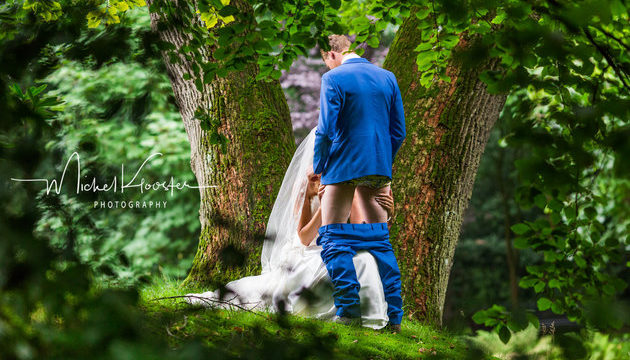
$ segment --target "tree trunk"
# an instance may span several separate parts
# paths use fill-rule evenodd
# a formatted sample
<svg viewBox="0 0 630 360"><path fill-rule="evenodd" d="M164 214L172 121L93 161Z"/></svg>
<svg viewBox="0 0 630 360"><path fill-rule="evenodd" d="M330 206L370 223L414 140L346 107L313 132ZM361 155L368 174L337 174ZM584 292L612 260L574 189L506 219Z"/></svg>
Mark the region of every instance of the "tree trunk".
<svg viewBox="0 0 630 360"><path fill-rule="evenodd" d="M441 327L447 285L464 212L469 203L477 169L491 130L505 102L506 95L490 95L478 77L483 70L497 68L498 61L489 61L474 68L465 68L461 62L451 61L447 73L452 79L450 83L440 82L428 90L419 85L420 76L415 61L417 53L413 50L421 41L421 32L417 28L418 20L413 11L399 29L386 57L383 67L393 72L397 78L402 92L406 119L407 137L398 154L394 166L394 176L392 186L395 198L395 220L391 230L392 242L397 255L402 274L404 304L408 315L424 322ZM463 48L470 46L471 40L462 34L458 47Z"/></svg>
<svg viewBox="0 0 630 360"><path fill-rule="evenodd" d="M260 252L266 223L274 201L295 148L289 110L279 82L275 81L269 83L255 80L258 70L257 64L248 64L243 71L229 73L225 78L218 78L205 85L204 93L199 92L194 84L195 78L184 80L184 74L191 73L191 63L179 55L180 63L174 64L170 62L167 53L163 52L163 57L191 146L191 166L199 186L216 186L200 190L200 204L199 217L201 224L201 231L197 253L185 283L191 282L215 285L258 272L260 268ZM209 109L213 117L218 117L222 123L218 131L229 139L226 153L221 153L218 145L210 143L209 132L202 130L199 121L193 118L198 105ZM161 40L174 44L178 49L187 42L187 35L176 26L158 27L160 14L151 13L151 26ZM243 11L252 11L246 2L233 0L231 4ZM204 57L214 49L204 48ZM151 6L152 0L146 3Z"/></svg>

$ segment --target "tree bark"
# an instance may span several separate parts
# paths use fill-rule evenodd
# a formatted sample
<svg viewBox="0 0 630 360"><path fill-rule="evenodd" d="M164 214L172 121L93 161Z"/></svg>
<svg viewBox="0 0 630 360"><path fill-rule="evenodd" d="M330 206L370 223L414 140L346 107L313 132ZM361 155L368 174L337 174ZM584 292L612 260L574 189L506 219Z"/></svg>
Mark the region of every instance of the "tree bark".
<svg viewBox="0 0 630 360"><path fill-rule="evenodd" d="M491 130L506 100L506 95L490 95L478 77L483 70L496 68L499 62L493 59L473 68L464 67L461 61L452 60L446 72L452 78L450 83L439 82L428 90L419 85L420 74L415 63L417 53L413 50L421 41L421 32L417 29L418 21L414 11L401 25L391 46L383 66L395 74L402 92L406 118L407 136L395 160L392 186L395 199L395 217L391 232L392 243L397 255L402 274L404 304L408 316L441 327L447 285L464 212L469 203L478 166ZM471 45L472 40L462 33L458 46L461 50Z"/></svg>
<svg viewBox="0 0 630 360"><path fill-rule="evenodd" d="M200 190L200 206L199 215L201 230L197 252L185 283L191 282L208 285L216 285L260 271L260 251L262 247L265 225L295 147L288 106L279 82L275 81L269 83L255 80L259 68L255 63L246 65L245 70L229 73L225 78L217 78L210 83L204 84L204 92L199 92L194 84L195 78L184 80L184 74L191 73L191 62L179 55L180 63L171 63L166 52L162 52L179 110L191 145L191 168L195 175L199 186L217 186ZM218 146L209 142L209 132L203 130L194 115L198 105L208 108L213 117L218 117L221 122L219 132L229 139L226 153L221 153ZM178 49L189 40L180 27L185 25L158 27L160 15L151 12L151 26L161 40L174 44ZM230 4L238 7L240 11L253 11L247 2L234 0ZM210 47L201 50L206 58L214 50ZM149 0L148 7L155 0Z"/></svg>

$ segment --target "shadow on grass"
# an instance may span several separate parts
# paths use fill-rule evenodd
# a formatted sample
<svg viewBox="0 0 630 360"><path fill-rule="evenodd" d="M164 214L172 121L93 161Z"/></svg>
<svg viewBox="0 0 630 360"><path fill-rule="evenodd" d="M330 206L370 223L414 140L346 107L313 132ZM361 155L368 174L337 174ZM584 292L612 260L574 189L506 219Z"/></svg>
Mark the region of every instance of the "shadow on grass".
<svg viewBox="0 0 630 360"><path fill-rule="evenodd" d="M402 324L402 330L399 334L363 327L352 327L290 314L217 309L190 305L181 298L152 300L208 290L195 287L178 287L174 281L167 279L154 279L154 282L141 290L142 307L151 319L150 331L156 336L164 337L172 347L176 348L190 342L197 342L214 351L221 357L233 358L286 359L292 358L395 359L417 358L454 359L467 358L466 344L454 334L437 330L429 326L406 320Z"/></svg>

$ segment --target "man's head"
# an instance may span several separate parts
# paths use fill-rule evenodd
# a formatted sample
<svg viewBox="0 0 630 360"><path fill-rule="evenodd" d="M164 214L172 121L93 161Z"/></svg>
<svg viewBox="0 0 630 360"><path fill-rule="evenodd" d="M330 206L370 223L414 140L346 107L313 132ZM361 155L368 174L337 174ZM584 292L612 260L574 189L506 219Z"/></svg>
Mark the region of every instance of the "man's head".
<svg viewBox="0 0 630 360"><path fill-rule="evenodd" d="M350 40L344 35L333 34L328 36L329 42L331 49L330 51L325 51L320 48L320 52L324 61L329 68L332 69L340 65L341 65L342 57L346 51L348 51L351 44Z"/></svg>

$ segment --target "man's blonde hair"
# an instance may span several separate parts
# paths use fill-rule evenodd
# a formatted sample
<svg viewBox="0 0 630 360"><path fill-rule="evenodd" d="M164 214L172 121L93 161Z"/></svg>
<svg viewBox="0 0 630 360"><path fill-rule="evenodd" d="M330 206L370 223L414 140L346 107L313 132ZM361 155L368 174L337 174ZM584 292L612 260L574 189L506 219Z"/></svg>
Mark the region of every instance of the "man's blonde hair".
<svg viewBox="0 0 630 360"><path fill-rule="evenodd" d="M347 50L349 50L351 43L347 36L343 35L333 34L328 36L329 44L331 48L330 51L333 51L342 53ZM320 48L320 52L323 59L327 59L327 52Z"/></svg>

